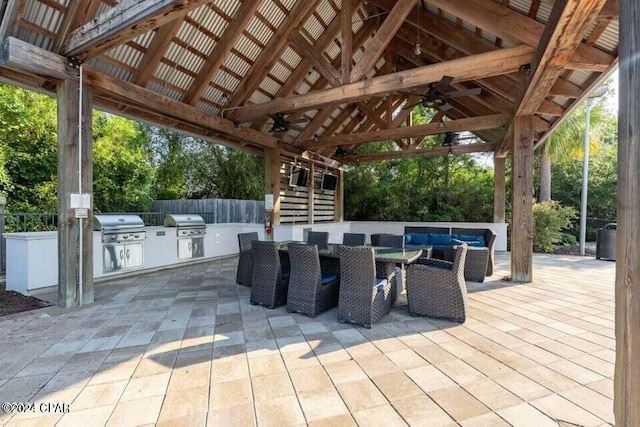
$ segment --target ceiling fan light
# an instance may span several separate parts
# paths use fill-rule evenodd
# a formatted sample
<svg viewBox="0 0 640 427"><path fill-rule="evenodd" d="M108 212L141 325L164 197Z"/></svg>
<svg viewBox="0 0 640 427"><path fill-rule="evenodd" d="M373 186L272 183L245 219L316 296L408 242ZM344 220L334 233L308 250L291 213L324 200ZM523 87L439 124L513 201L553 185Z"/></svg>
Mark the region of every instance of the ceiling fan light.
<svg viewBox="0 0 640 427"><path fill-rule="evenodd" d="M416 56L420 56L422 52L421 47L421 42L418 40L417 40L414 45L413 54Z"/></svg>

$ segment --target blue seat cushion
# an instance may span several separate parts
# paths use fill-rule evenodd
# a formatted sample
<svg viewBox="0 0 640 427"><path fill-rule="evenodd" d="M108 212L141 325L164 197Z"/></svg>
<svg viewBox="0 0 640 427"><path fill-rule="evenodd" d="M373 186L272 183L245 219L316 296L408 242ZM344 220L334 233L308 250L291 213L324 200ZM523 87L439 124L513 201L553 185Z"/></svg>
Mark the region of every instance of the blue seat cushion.
<svg viewBox="0 0 640 427"><path fill-rule="evenodd" d="M376 283L375 287L377 290L377 292L380 292L384 290L384 288L387 284L387 279L376 279Z"/></svg>
<svg viewBox="0 0 640 427"><path fill-rule="evenodd" d="M485 246L483 241L476 240L474 241L470 241L466 242L469 247L483 247Z"/></svg>
<svg viewBox="0 0 640 427"><path fill-rule="evenodd" d="M430 233L429 236L429 240L432 245L450 245L451 243L451 238L450 234L442 234Z"/></svg>
<svg viewBox="0 0 640 427"><path fill-rule="evenodd" d="M284 279L288 279L290 276L290 271L288 270L284 270L283 268L282 273L282 278Z"/></svg>
<svg viewBox="0 0 640 427"><path fill-rule="evenodd" d="M469 246L480 247L485 246L486 244L484 237L484 236L471 235L467 235L459 234L461 235L457 235L457 239L461 241L467 242Z"/></svg>
<svg viewBox="0 0 640 427"><path fill-rule="evenodd" d="M321 282L323 285L326 284L336 281L338 277L337 274L325 273L322 274Z"/></svg>
<svg viewBox="0 0 640 427"><path fill-rule="evenodd" d="M412 233L409 233L405 234L405 244L410 244L412 240Z"/></svg>
<svg viewBox="0 0 640 427"><path fill-rule="evenodd" d="M452 246L450 245L445 245L442 244L438 245L432 245L432 249L435 250L443 251L444 250L448 247Z"/></svg>
<svg viewBox="0 0 640 427"><path fill-rule="evenodd" d="M430 242L430 238L429 234L415 233L410 233L411 235L411 244L418 245L428 245Z"/></svg>

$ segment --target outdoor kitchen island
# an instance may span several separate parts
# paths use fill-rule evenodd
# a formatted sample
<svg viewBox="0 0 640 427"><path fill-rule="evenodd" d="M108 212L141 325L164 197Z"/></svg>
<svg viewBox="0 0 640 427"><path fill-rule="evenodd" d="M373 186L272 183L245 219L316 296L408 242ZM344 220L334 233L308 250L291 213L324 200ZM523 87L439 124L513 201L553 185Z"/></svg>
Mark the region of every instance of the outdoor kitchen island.
<svg viewBox="0 0 640 427"><path fill-rule="evenodd" d="M257 231L263 240L263 224L224 223L226 224L206 224L206 231L199 236L203 242L203 257L193 258L180 258L179 241L185 237L179 236L175 226L164 226L144 227L146 238L135 242L142 244L142 265L136 265L130 268L113 269L107 268L105 272L103 239L103 231L93 231L93 270L95 279L108 278L151 271L181 264L197 262L238 254L237 233ZM58 264L57 260L58 244L58 232L43 232L13 233L5 235L7 246L7 263L6 288L27 295L42 291L47 291L58 283Z"/></svg>

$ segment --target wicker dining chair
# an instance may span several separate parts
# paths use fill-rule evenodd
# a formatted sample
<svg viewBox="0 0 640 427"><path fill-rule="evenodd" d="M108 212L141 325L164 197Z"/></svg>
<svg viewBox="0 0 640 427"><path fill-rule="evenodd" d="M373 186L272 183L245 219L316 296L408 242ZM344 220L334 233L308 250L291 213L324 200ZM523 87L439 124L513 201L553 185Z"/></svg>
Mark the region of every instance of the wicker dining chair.
<svg viewBox="0 0 640 427"><path fill-rule="evenodd" d="M251 286L251 282L253 270L253 260L251 248L252 248L252 241L259 241L258 232L251 232L249 233L240 233L237 235L239 247L239 258L236 277L236 283L245 286Z"/></svg>
<svg viewBox="0 0 640 427"><path fill-rule="evenodd" d="M282 304L286 303L288 288L289 272L281 268L281 264L280 257L276 242L253 241L252 245L253 263L253 270L251 290L250 303L254 305L261 305L272 309Z"/></svg>
<svg viewBox="0 0 640 427"><path fill-rule="evenodd" d="M454 257L453 262L431 259L426 259L408 267L407 280L407 296L409 309L411 316L426 316L434 318L452 320L461 323L465 323L468 304L466 284L464 278L464 269L467 246L465 244L454 247Z"/></svg>
<svg viewBox="0 0 640 427"><path fill-rule="evenodd" d="M328 245L329 233L325 232L309 231L307 239L308 243L317 245L319 249L327 249Z"/></svg>
<svg viewBox="0 0 640 427"><path fill-rule="evenodd" d="M342 246L340 252L340 273L341 271L338 308L338 321L358 324L368 328L389 312L392 304L392 280L376 278L375 258L373 248L367 247L354 247Z"/></svg>
<svg viewBox="0 0 640 427"><path fill-rule="evenodd" d="M397 264L395 271L395 280L393 284L393 302L395 305L396 299L403 293L405 286L405 269L403 264ZM405 241L403 235L381 234L379 237L379 246L383 247L404 248ZM379 263L376 267L380 268Z"/></svg>
<svg viewBox="0 0 640 427"><path fill-rule="evenodd" d="M344 233L343 236L343 245L348 246L363 246L365 245L366 235L363 233Z"/></svg>
<svg viewBox="0 0 640 427"><path fill-rule="evenodd" d="M379 244L376 246L387 247L400 248L404 248L405 241L403 235L381 234L379 237Z"/></svg>
<svg viewBox="0 0 640 427"><path fill-rule="evenodd" d="M300 243L288 243L289 262L291 266L287 298L287 311L305 314L311 317L337 306L338 300L338 274L321 271L320 259L316 245Z"/></svg>
<svg viewBox="0 0 640 427"><path fill-rule="evenodd" d="M380 244L380 240L382 236L388 236L391 234L383 233L374 233L373 235L372 233L370 237L371 241L371 245L374 246L381 246Z"/></svg>

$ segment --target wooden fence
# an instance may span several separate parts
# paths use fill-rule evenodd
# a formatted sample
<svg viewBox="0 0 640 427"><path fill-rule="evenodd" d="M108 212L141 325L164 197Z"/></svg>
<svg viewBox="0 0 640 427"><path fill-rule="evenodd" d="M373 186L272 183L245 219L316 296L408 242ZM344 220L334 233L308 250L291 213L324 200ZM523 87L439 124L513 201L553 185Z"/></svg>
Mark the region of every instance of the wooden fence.
<svg viewBox="0 0 640 427"><path fill-rule="evenodd" d="M201 215L204 219L206 223L264 223L264 201L220 199L182 199L180 200L157 200L153 202L153 210L164 214L169 213L193 213Z"/></svg>

